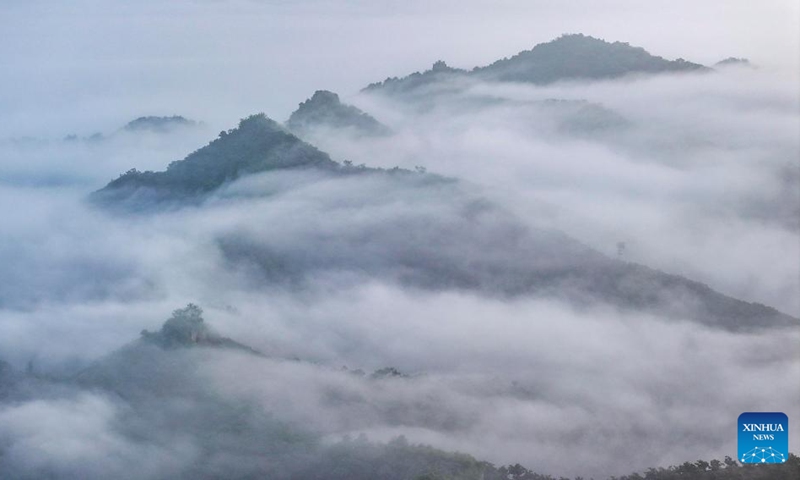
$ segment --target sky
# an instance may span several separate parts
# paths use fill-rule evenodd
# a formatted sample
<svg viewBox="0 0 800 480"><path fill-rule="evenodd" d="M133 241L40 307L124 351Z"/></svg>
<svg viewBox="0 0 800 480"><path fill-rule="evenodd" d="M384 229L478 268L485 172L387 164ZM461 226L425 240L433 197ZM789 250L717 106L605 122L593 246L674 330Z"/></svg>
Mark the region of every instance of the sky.
<svg viewBox="0 0 800 480"><path fill-rule="evenodd" d="M729 56L745 57L766 69L776 68L796 75L800 64L800 8L793 0L750 2L745 0L673 1L636 2L632 0L590 1L372 1L314 1L202 0L171 2L109 2L85 0L73 1L4 1L0 21L4 34L0 57L4 72L0 100L0 130L6 137L39 134L46 128L49 135L89 134L138 115L178 113L229 124L258 110L283 121L298 103L320 88L348 96L374 81L425 69L440 58L462 69L485 65L566 33L580 33L639 46L668 59L682 58L709 65ZM84 119L85 111L92 111L92 121Z"/></svg>
<svg viewBox="0 0 800 480"><path fill-rule="evenodd" d="M174 477L218 450L221 469L258 463L245 438L205 434L203 407L237 404L307 428L330 441L363 433L381 442L397 435L497 463L521 463L544 474L601 476L735 454L733 423L744 409L780 410L797 419L800 363L797 329L733 332L652 311L625 310L611 304L576 305L558 298L500 295L504 273L538 262L568 262L587 249L615 259L620 240L627 245L623 259L696 280L726 295L800 316L800 238L797 220L800 204L800 5L791 1L530 1L307 1L207 0L160 2L5 0L0 8L0 226L0 360L43 374L14 401L0 404L0 469L60 477L107 478L124 476L148 461L141 478ZM202 206L126 216L89 206L86 196L130 168L162 170L258 111L282 121L318 88L335 91L388 126L394 134L373 139L320 128L303 137L336 159L383 168L419 166L460 181L429 187L389 178L290 172L255 175L229 185ZM758 69L730 68L717 73L538 86L467 82L444 85L451 90L427 107L358 92L369 83L429 68L439 58L461 69L485 64L575 31L646 48L652 54L711 65L727 56L748 57ZM264 358L217 350L182 352L168 362L184 385L130 397L45 380L125 364L142 329L157 330L170 313L190 302L200 304L211 327L268 355ZM138 116L177 114L203 123L164 134L120 129ZM489 271L479 286L453 289L436 283L450 268ZM373 384L340 368L370 370L393 366L413 376ZM602 118L623 119L597 131L573 126L574 115L587 106ZM119 387L139 392L136 376L120 375ZM792 420L791 444L800 442L799 422ZM184 423L166 427L173 415Z"/></svg>

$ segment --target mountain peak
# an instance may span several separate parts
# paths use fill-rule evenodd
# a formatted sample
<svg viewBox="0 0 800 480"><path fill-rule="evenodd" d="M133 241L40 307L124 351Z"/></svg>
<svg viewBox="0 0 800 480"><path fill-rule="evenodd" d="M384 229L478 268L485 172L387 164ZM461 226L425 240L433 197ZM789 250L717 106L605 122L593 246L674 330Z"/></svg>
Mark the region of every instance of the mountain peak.
<svg viewBox="0 0 800 480"><path fill-rule="evenodd" d="M241 120L237 128L221 132L218 138L181 160L170 163L166 170L161 172L130 170L111 182L104 188L92 194L92 200L102 205L121 205L129 207L138 207L145 203L157 203L170 200L174 201L200 197L213 191L226 183L247 175L273 170L316 167L330 170L339 166L329 156L291 134L279 124L262 113L249 116Z"/></svg>
<svg viewBox="0 0 800 480"><path fill-rule="evenodd" d="M170 349L201 346L233 348L261 355L260 352L226 337L222 337L209 328L202 317L203 311L199 306L189 303L186 307L173 311L172 316L166 320L159 331L151 332L144 329L141 334L143 340L166 349Z"/></svg>
<svg viewBox="0 0 800 480"><path fill-rule="evenodd" d="M299 104L298 109L292 113L286 124L288 129L302 135L316 128L341 129L347 129L359 135L374 136L386 135L390 132L388 128L373 117L354 106L342 103L336 93L324 90L317 90L312 97Z"/></svg>
<svg viewBox="0 0 800 480"><path fill-rule="evenodd" d="M423 72L416 72L401 78L391 77L381 82L368 85L363 91L378 91L388 94L406 94L417 91L441 81L459 77L493 81L546 84L564 80L598 80L618 78L630 74L647 74L708 71L707 67L680 59L671 61L651 54L641 47L636 47L624 42L612 42L579 33L562 35L548 42L539 44L530 49L483 67L477 67L470 71L452 68L439 59L431 69Z"/></svg>
<svg viewBox="0 0 800 480"><path fill-rule="evenodd" d="M167 347L184 346L206 343L212 338L218 337L212 333L202 319L202 308L190 303L184 308L173 311L172 315L163 325L160 331L152 333L146 330L142 331L142 338Z"/></svg>
<svg viewBox="0 0 800 480"><path fill-rule="evenodd" d="M439 60L432 65L431 72L454 72L458 71L458 70L447 65L445 61Z"/></svg>
<svg viewBox="0 0 800 480"><path fill-rule="evenodd" d="M171 116L145 116L139 117L127 123L123 128L123 130L131 132L151 131L161 133L169 131L175 128L184 127L192 127L197 125L197 122L185 118L179 115Z"/></svg>
<svg viewBox="0 0 800 480"><path fill-rule="evenodd" d="M225 133L231 134L238 130L240 132L262 133L267 134L284 131L280 124L268 117L263 113L257 113L241 119L236 129L229 130ZM225 136L221 134L220 136Z"/></svg>
<svg viewBox="0 0 800 480"><path fill-rule="evenodd" d="M616 78L631 74L648 74L674 72L701 71L708 69L704 66L680 59L672 61L651 54L641 47L636 47L624 42L608 42L602 39L580 34L565 34L549 42L536 45L530 50L524 51L510 58L497 61L486 67L474 71L486 80L515 81L539 84L545 84L563 80L595 80Z"/></svg>
<svg viewBox="0 0 800 480"><path fill-rule="evenodd" d="M337 105L341 103L339 96L335 93L327 90L317 90L310 99L306 101L312 103L332 105Z"/></svg>
<svg viewBox="0 0 800 480"><path fill-rule="evenodd" d="M720 67L726 67L733 66L744 67L755 68L753 64L746 58L729 57L720 61L715 64L715 66Z"/></svg>

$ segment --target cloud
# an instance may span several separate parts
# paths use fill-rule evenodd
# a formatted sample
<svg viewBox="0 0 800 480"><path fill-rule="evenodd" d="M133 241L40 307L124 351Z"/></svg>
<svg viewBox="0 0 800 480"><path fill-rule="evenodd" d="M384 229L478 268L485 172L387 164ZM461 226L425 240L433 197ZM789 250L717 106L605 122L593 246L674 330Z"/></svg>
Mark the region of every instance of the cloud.
<svg viewBox="0 0 800 480"><path fill-rule="evenodd" d="M234 454L244 471L270 458L289 469L293 465L276 451L251 448L253 443L273 441L285 431L324 436L332 441L366 432L370 439L387 441L397 435L445 449L463 451L499 464L520 462L540 472L564 475L610 475L702 457L723 457L735 449L729 426L739 414L755 405L796 415L792 400L800 393L793 379L800 367L795 348L798 332L737 335L640 315L622 315L612 310L577 311L558 303L533 300L490 300L463 293L413 292L389 285L375 283L320 296L299 298L294 293L238 294L235 309L207 309L206 319L219 329L277 357L265 358L221 350L122 350L97 364L106 372L98 376L94 367L81 377L82 384L110 388L126 400L112 402L93 393L53 400L33 400L0 412L8 452L31 452L37 435L46 435L67 452L46 457L56 471L65 472L81 459L91 475L113 474L117 465L178 439L176 458L158 469L185 468L199 452L217 452L218 460ZM390 364L412 375L408 378L369 379L340 369L341 364L370 370ZM72 422L83 422L71 439L79 453L61 445L57 432L70 430ZM107 445L95 452L82 433ZM278 358L289 351L314 362ZM66 425L46 420L51 410L54 419L64 415ZM114 464L97 461L110 449ZM37 464L26 456L21 465L30 470ZM570 452L570 462L567 466L558 452ZM758 388L771 389L768 400ZM302 441L293 448L307 452ZM41 423L28 421L34 413ZM240 433L228 438L229 428Z"/></svg>
<svg viewBox="0 0 800 480"><path fill-rule="evenodd" d="M351 100L391 125L398 133L394 138L352 142L344 136L319 134L311 139L338 158L406 167L422 164L430 170L470 180L528 222L558 227L601 251L612 254L618 241L626 242L627 258L700 280L732 296L773 305L796 314L800 309L795 293L800 286L795 271L800 259L797 241L797 217L800 210L795 159L799 150L797 101L793 78L760 71L728 71L717 74L536 87L520 85L459 85L455 94L439 95L426 113L374 97L356 97ZM553 120L559 116L545 100L554 98L575 101L582 99L620 115L628 123L597 131L565 131Z"/></svg>
<svg viewBox="0 0 800 480"><path fill-rule="evenodd" d="M122 435L114 428L119 416L119 407L108 399L94 394L82 393L69 398L47 400L39 399L16 405L0 406L0 448L3 452L1 463L5 474L18 478L33 478L39 476L52 476L56 478L78 477L83 478L161 478L165 475L176 474L188 462L192 461L195 454L191 445L184 441L155 446L138 443Z"/></svg>
<svg viewBox="0 0 800 480"><path fill-rule="evenodd" d="M796 418L800 368L797 329L733 334L662 314L509 293L508 275L536 265L587 262L585 245L615 258L619 241L625 242L623 258L698 280L729 295L800 314L796 160L800 145L793 43L774 48L789 30L785 4L733 5L724 18L679 40L653 37L657 26L702 23L721 3L692 7L673 2L659 23L650 11L620 0L593 17L553 2L504 3L489 15L478 4L422 3L208 2L108 7L84 1L76 11L62 5L33 20L34 7L55 7L50 2L15 3L3 23L9 39L0 49L0 58L17 66L0 83L0 205L0 355L24 377L0 403L0 469L21 477L154 478L242 473L283 468L294 473L328 454L325 448L348 434L387 442L397 435L498 463L518 463L550 475L621 475L637 469L733 454L732 424L743 410L778 410ZM330 88L393 128L393 137L357 140L333 131L319 131L308 139L340 160L387 168L420 166L460 181L436 183L419 174L335 177L305 172L269 173L232 183L201 206L130 217L93 209L85 195L130 168L158 170L201 146L237 119L263 109L279 120L319 88ZM352 94L370 82L418 70L440 57L462 68L484 64L564 32L579 31L645 46L655 54L705 62L731 55L750 56L762 69L542 87L472 83L446 85L448 93L422 104ZM268 358L216 350L136 350L139 331L157 329L172 309L197 302L220 333L262 351ZM143 114L179 114L207 122L208 128L167 135L115 133L126 121ZM354 374L392 366L411 377L374 379ZM101 142L59 140L67 134L90 135L97 130L108 136ZM752 18L756 35L741 35L735 27Z"/></svg>

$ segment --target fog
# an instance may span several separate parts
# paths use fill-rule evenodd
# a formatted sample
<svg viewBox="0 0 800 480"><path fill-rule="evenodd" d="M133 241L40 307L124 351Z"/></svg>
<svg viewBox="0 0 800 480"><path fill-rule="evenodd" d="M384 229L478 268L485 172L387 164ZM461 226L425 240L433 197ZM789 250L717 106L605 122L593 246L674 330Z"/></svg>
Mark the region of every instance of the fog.
<svg viewBox="0 0 800 480"><path fill-rule="evenodd" d="M477 2L343 2L199 1L171 3L10 2L3 7L0 96L0 361L0 418L0 478L27 478L318 478L346 452L366 464L421 443L499 465L520 463L539 473L600 478L690 461L736 456L735 419L743 411L778 411L800 418L800 328L762 323L742 326L702 320L694 302L720 302L719 293L800 317L800 111L797 6L789 2L658 2L662 8L619 0L597 12L585 2L500 2L491 9ZM243 117L261 111L282 123L297 104L325 87L390 127L392 135L368 137L321 126L302 137L337 161L385 169L344 175L312 170L268 171L235 180L191 205L129 213L90 203L88 195L131 168L159 171L208 143ZM713 72L533 86L461 79L400 97L358 91L370 82L427 69L437 58L464 69L487 64L569 31L645 46L652 54L710 64L729 56L747 56L759 68L729 67ZM142 329L158 330L171 312L191 302L200 306L212 330L259 352L207 347L161 349L139 337ZM598 277L663 291L652 306L631 305L611 287L588 288ZM123 125L139 116L176 114L203 123L166 131L129 131ZM708 285L697 298L664 287L668 273ZM370 374L390 366L400 374ZM794 422L789 443L800 442ZM560 281L547 275L568 272Z"/></svg>
<svg viewBox="0 0 800 480"><path fill-rule="evenodd" d="M421 164L431 170L478 182L531 223L554 225L606 253L613 254L617 241L625 241L627 258L707 282L731 296L770 304L797 315L800 310L800 275L796 274L800 256L797 238L799 194L797 155L800 145L796 77L751 70L732 70L710 75L540 87L478 85L460 86L461 93L421 116L414 112L398 116L398 105L383 105L374 98L351 98L401 132L392 138L357 143L322 132L312 138L323 149L358 163L370 160L384 166L397 165L408 168ZM621 117L625 122L601 128L573 127L568 116L576 113L544 102L551 98L589 101ZM476 103L486 98L510 100L466 118L457 114L471 97Z"/></svg>

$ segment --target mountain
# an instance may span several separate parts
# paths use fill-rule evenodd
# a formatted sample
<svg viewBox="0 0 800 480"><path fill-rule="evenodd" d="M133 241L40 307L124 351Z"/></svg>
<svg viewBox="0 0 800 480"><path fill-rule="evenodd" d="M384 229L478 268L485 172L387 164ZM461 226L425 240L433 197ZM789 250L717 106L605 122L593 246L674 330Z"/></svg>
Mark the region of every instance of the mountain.
<svg viewBox="0 0 800 480"><path fill-rule="evenodd" d="M464 188L459 182L420 172L416 173L398 169L383 170L335 163L328 155L302 141L262 114L243 119L237 128L223 133L207 146L172 164L163 172L127 172L91 197L105 205L140 206L143 200L181 202L204 197L227 182L258 173L282 170L310 169L327 174L310 178L302 190L318 201L317 207L307 207L306 221L314 230L293 230L293 221L277 222L271 231L285 231L291 242L277 241L268 233L247 224L236 230L215 232L216 244L227 266L253 274L253 285L297 287L321 276L348 273L430 290L465 290L491 296L530 296L561 299L573 305L607 304L630 311L648 312L734 331L798 325L798 320L771 308L728 297L703 284L685 278L605 256L560 232L527 227L503 210ZM358 215L334 213L335 222L314 220L332 207L345 204L348 212L357 211ZM175 339L166 331L146 337L157 343L171 345ZM217 341L198 330L201 341ZM405 214L397 205L414 206ZM433 247L450 238L447 248ZM572 108L586 108L584 104L567 103ZM551 102L554 108L561 108L561 102Z"/></svg>
<svg viewBox="0 0 800 480"><path fill-rule="evenodd" d="M162 172L130 170L91 195L91 200L99 205L135 207L149 204L173 201L184 201L200 197L211 192L226 183L246 175L275 170L310 168L325 169L334 169L339 166L326 154L297 138L275 122L261 113L241 120L237 128L221 132L219 137L204 147L192 153L182 160L173 162Z"/></svg>
<svg viewBox="0 0 800 480"><path fill-rule="evenodd" d="M291 114L285 125L291 131L299 135L307 133L311 130L318 128L325 128L337 130L347 129L358 135L369 136L378 136L390 134L390 129L378 121L373 117L354 106L341 103L338 94L328 91L320 90L315 92L313 96L300 104L297 110Z"/></svg>
<svg viewBox="0 0 800 480"><path fill-rule="evenodd" d="M653 56L642 48L619 42L610 43L593 37L579 34L562 36L550 42L537 45L533 49L521 52L511 58L499 60L488 66L475 69L472 73L482 79L498 81L524 82L538 84L546 84L562 80L596 80L616 78L631 74L647 74L704 71L707 67L680 59L670 61L658 56Z"/></svg>
<svg viewBox="0 0 800 480"><path fill-rule="evenodd" d="M66 135L62 140L66 142L77 142L102 143L113 139L120 134L140 134L145 133L166 134L186 131L204 126L202 122L191 120L179 115L171 116L142 116L130 121L117 130L109 133L96 132L88 136L80 136L74 133ZM29 141L36 139L26 139Z"/></svg>
<svg viewBox="0 0 800 480"><path fill-rule="evenodd" d="M408 443L403 437L387 443L369 442L365 436L333 442L322 439L325 432L292 418L292 414L310 407L301 401L297 406L286 400L315 395L310 391L293 391L299 386L325 389L324 406L329 409L342 408L358 413L388 415L394 402L364 404L358 397L365 391L378 395L385 388L402 388L409 379L393 369L382 369L369 378L311 363L269 358L237 342L214 334L204 322L200 308L191 304L174 312L157 333L143 332L142 337L104 357L69 381L85 392L114 398L125 407L115 425L119 434L136 442L155 445L176 441L191 442L197 457L169 478L302 479L367 479L412 480L433 472L477 480L484 466L472 457ZM212 379L222 379L232 385L239 384L240 368L248 369L243 378L257 379L259 386L275 392L267 398L247 396L237 393L237 388L221 388ZM351 415L352 421L360 425L359 415ZM0 470L4 459L0 454Z"/></svg>
<svg viewBox="0 0 800 480"><path fill-rule="evenodd" d="M182 116L174 115L172 116L145 116L137 118L127 123L123 128L124 131L135 132L149 131L159 133L164 133L176 128L197 126L197 122L187 119Z"/></svg>
<svg viewBox="0 0 800 480"><path fill-rule="evenodd" d="M113 352L77 374L74 381L85 387L99 387L110 390L128 399L145 398L154 394L201 394L204 388L191 379L195 363L204 357L235 353L262 358L267 358L261 352L231 339L215 333L205 322L202 316L202 309L190 303L184 308L175 310L158 331L142 330L140 338Z"/></svg>
<svg viewBox="0 0 800 480"><path fill-rule="evenodd" d="M459 428L457 407L453 413L432 387L443 379L409 378L392 369L383 369L381 381L307 362L288 362L217 344L220 338L205 324L200 308L191 304L175 311L158 332L149 334L109 354L73 378L42 378L8 383L9 397L0 396L0 412L7 411L3 425L10 425L10 438L19 431L19 422L9 420L15 412L22 418L45 418L54 443L63 435L72 440L97 432L99 445L120 456L127 454L145 466L146 475L133 474L135 478L208 479L217 478L246 479L364 480L378 478L388 480L552 480L556 478L519 465L497 466L465 454L413 443L401 435L379 443L358 432L374 425L409 427L409 435L421 426L433 429ZM621 480L717 479L794 480L800 471L800 458L791 454L784 464L743 465L728 457L723 461L694 461L614 478ZM0 470L9 478L120 478L114 463L102 462L90 469L70 460L52 461L35 470L15 456L17 443L0 442ZM0 360L0 379L10 375L24 377ZM97 456L78 451L78 459L102 458L103 449ZM37 430L30 428L29 439L38 441ZM70 417L62 422L56 414L63 412ZM94 475L73 475L86 469ZM306 400L319 394L319 402ZM82 429L87 418L95 421Z"/></svg>
<svg viewBox="0 0 800 480"><path fill-rule="evenodd" d="M720 61L715 64L715 67L728 67L733 66L754 68L754 66L748 59L744 58L729 57Z"/></svg>
<svg viewBox="0 0 800 480"><path fill-rule="evenodd" d="M234 269L250 271L254 283L272 287L290 285L294 288L302 287L315 279L336 275L361 276L429 291L464 291L492 297L557 299L582 309L607 304L623 311L647 313L676 320L687 320L731 331L755 331L768 328L800 326L799 320L765 305L747 302L727 296L702 283L637 264L610 258L559 232L522 227L518 224L498 222L495 217L504 215L499 209L486 205L481 213L465 211L444 219L425 213L446 207L432 203L418 205L419 212L394 219L392 225L375 226L368 220L350 224L344 218L336 228L317 229L312 235L299 237L292 244L280 243L261 235L260 230L223 233L218 239L218 248ZM436 186L457 205L464 201L457 190ZM407 195L430 196L426 186L409 186ZM353 205L370 201L353 195L347 199ZM433 247L444 238L449 240L447 249ZM373 207L380 212L380 202Z"/></svg>
<svg viewBox="0 0 800 480"><path fill-rule="evenodd" d="M392 77L388 78L382 82L372 83L362 90L365 92L378 92L390 94L405 94L429 86L442 83L447 80L459 78L465 78L469 76L469 72L465 70L449 67L444 61L438 60L430 69L423 72L416 72L404 77Z"/></svg>
<svg viewBox="0 0 800 480"><path fill-rule="evenodd" d="M619 42L610 43L600 39L580 34L569 34L536 46L530 50L521 52L509 58L505 58L483 67L477 67L470 71L451 68L441 61L435 63L430 70L400 78L395 77L367 86L363 91L401 94L445 80L464 78L491 81L531 83L542 85L564 80L598 80L611 79L633 74L647 74L697 72L708 71L707 67L681 59L672 61L652 55L642 48Z"/></svg>
<svg viewBox="0 0 800 480"><path fill-rule="evenodd" d="M217 334L206 325L202 317L202 309L192 303L185 308L174 311L170 319L165 322L159 331L151 332L145 330L141 332L142 340L166 349L189 347L206 347L227 348L239 350L254 354L261 355L261 353L249 347Z"/></svg>

